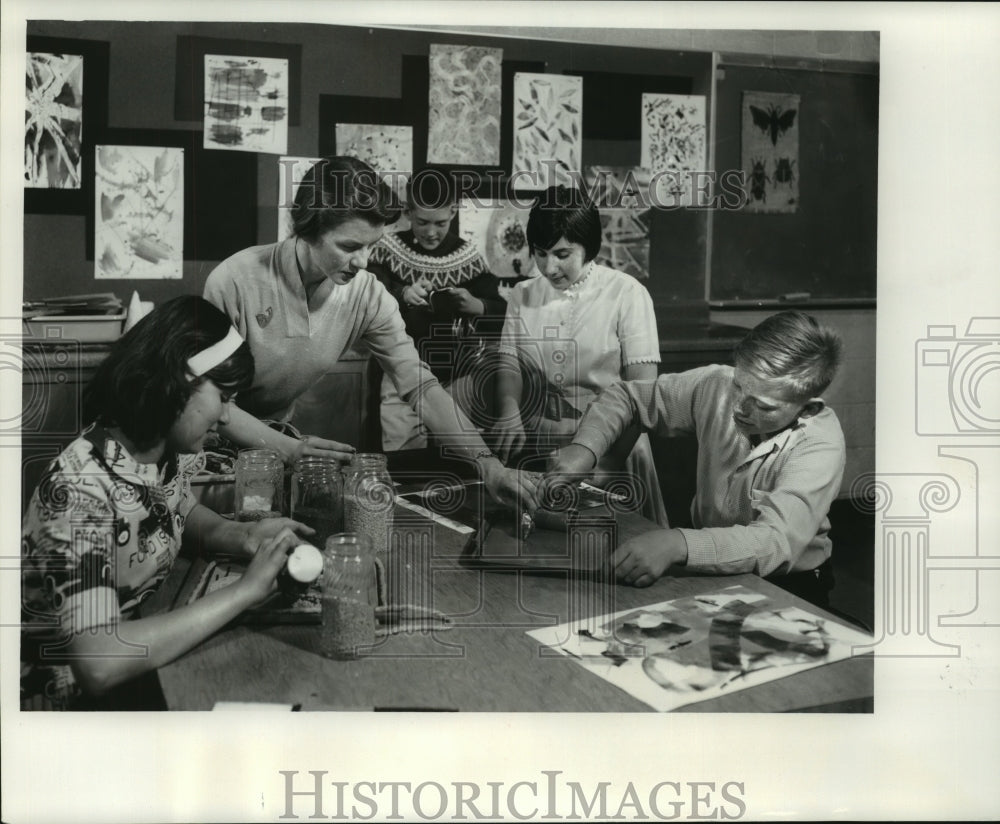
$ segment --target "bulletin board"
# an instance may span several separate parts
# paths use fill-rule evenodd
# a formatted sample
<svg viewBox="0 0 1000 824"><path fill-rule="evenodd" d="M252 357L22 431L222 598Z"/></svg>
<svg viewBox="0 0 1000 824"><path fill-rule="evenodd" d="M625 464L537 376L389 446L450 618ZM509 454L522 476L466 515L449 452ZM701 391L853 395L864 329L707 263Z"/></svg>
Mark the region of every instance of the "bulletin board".
<svg viewBox="0 0 1000 824"><path fill-rule="evenodd" d="M879 81L877 64L841 64L801 61L784 66L753 64L746 58L721 58L716 76L715 109L715 169L742 169L743 108L746 91L798 96L798 156L794 165L786 168L783 180L794 174L798 188L796 209L781 213L753 213L746 209L713 211L708 298L714 307L808 295L811 302L874 300L876 296L876 239Z"/></svg>

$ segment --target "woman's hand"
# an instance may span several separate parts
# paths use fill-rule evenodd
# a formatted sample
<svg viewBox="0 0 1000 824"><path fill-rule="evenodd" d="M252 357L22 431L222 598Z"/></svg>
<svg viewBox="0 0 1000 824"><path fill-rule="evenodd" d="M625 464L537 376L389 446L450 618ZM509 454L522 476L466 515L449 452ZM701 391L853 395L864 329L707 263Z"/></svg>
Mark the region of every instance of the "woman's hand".
<svg viewBox="0 0 1000 824"><path fill-rule="evenodd" d="M496 501L509 507L521 509L533 514L539 507L538 486L541 476L537 473L507 468L494 461L498 465L494 470L483 473L484 484L488 492Z"/></svg>
<svg viewBox="0 0 1000 824"><path fill-rule="evenodd" d="M331 458L347 463L352 460L356 450L354 446L310 435L299 439L287 462L292 463L302 457L313 456Z"/></svg>
<svg viewBox="0 0 1000 824"><path fill-rule="evenodd" d="M501 412L494 427L493 433L496 437L496 451L501 461L506 462L512 455L516 455L524 448L526 441L526 432L518 410L514 409L507 413Z"/></svg>
<svg viewBox="0 0 1000 824"><path fill-rule="evenodd" d="M429 306L426 299L428 292L422 280L415 283L404 287L402 294L403 301L408 305L413 306Z"/></svg>
<svg viewBox="0 0 1000 824"><path fill-rule="evenodd" d="M300 539L293 530L284 524L281 529L260 544L252 558L245 572L238 584L244 587L250 605L256 604L268 597L276 588L275 580L285 563L289 552L300 543ZM287 519L271 519L275 521L287 521Z"/></svg>
<svg viewBox="0 0 1000 824"><path fill-rule="evenodd" d="M295 536L295 545L297 545L315 534L315 530L306 525L288 518L269 518L246 524L248 528L243 543L243 548L248 557L254 557L263 547L267 545L277 537L287 533Z"/></svg>

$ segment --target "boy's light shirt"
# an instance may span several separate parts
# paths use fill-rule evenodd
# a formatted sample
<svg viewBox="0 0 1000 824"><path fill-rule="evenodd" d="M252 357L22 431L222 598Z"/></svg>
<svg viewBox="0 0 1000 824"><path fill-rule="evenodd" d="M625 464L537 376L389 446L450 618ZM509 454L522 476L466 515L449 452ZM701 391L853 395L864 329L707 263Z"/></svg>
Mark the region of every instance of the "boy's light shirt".
<svg viewBox="0 0 1000 824"><path fill-rule="evenodd" d="M601 456L621 429L636 416L653 435L695 434L698 438L697 492L691 508L694 529L680 529L688 546L688 567L695 571L718 574L754 572L763 576L813 569L829 557L832 549L827 513L840 488L846 453L843 435L835 413L828 407L754 447L732 420L733 395L731 366L710 366L675 374L660 375L656 380L620 383L608 388L589 409L574 440Z"/></svg>

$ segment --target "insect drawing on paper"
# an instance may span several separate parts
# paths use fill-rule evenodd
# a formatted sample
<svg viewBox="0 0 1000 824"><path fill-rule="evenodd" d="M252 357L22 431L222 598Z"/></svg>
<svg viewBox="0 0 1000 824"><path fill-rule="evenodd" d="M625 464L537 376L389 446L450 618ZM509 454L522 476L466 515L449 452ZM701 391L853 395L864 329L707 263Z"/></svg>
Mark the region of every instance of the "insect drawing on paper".
<svg viewBox="0 0 1000 824"><path fill-rule="evenodd" d="M800 96L795 94L747 91L743 93L742 124L742 167L747 195L745 211L763 213L794 213L798 206L800 169L798 165L799 149L799 127L803 117Z"/></svg>
<svg viewBox="0 0 1000 824"><path fill-rule="evenodd" d="M754 124L764 132L769 135L772 145L777 145L778 138L793 126L797 112L794 108L783 112L781 106L769 104L766 111L762 108L754 105L749 106L753 119Z"/></svg>
<svg viewBox="0 0 1000 824"><path fill-rule="evenodd" d="M788 158L779 158L774 173L774 178L775 182L785 184L790 186L795 180L794 169L795 161Z"/></svg>
<svg viewBox="0 0 1000 824"><path fill-rule="evenodd" d="M26 68L25 127L25 186L31 188L81 189L81 169L83 57L79 55L63 55L43 53L28 53Z"/></svg>
<svg viewBox="0 0 1000 824"><path fill-rule="evenodd" d="M752 161L750 181L750 191L752 199L765 202L767 198L767 184L771 183L771 179L767 174L764 161L760 159L756 159Z"/></svg>

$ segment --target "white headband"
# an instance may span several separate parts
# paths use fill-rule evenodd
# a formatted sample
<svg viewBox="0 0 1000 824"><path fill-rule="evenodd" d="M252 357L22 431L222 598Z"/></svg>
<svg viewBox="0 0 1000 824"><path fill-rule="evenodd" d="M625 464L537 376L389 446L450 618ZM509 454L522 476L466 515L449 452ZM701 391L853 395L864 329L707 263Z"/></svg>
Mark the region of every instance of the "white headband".
<svg viewBox="0 0 1000 824"><path fill-rule="evenodd" d="M217 367L227 359L243 344L244 340L236 329L230 325L228 334L224 338L189 358L187 362L189 372L194 377L198 377Z"/></svg>

